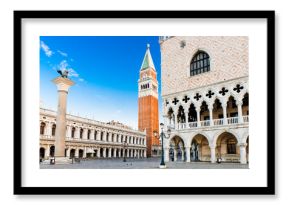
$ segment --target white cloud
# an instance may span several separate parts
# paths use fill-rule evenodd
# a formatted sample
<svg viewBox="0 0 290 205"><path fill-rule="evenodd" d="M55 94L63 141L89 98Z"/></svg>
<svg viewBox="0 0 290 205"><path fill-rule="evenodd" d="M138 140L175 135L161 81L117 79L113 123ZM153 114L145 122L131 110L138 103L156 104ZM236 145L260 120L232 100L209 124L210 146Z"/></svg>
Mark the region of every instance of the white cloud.
<svg viewBox="0 0 290 205"><path fill-rule="evenodd" d="M68 56L68 54L59 50L57 50L58 53L63 56L66 57Z"/></svg>
<svg viewBox="0 0 290 205"><path fill-rule="evenodd" d="M53 53L49 47L42 41L40 43L40 48L45 52L46 56L51 57Z"/></svg>

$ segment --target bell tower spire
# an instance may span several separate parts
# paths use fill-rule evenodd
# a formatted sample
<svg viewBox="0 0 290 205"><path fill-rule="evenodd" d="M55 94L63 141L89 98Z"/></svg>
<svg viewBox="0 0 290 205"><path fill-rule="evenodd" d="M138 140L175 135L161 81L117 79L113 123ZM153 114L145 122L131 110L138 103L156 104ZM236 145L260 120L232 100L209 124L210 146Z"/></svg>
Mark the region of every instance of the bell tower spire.
<svg viewBox="0 0 290 205"><path fill-rule="evenodd" d="M146 139L147 143L147 157L151 157L159 148L159 140L154 136L153 132L159 130L158 99L158 86L157 75L153 61L150 51L150 44L147 44L147 47L140 70L140 76L138 82L138 126L139 130L146 130L147 135Z"/></svg>

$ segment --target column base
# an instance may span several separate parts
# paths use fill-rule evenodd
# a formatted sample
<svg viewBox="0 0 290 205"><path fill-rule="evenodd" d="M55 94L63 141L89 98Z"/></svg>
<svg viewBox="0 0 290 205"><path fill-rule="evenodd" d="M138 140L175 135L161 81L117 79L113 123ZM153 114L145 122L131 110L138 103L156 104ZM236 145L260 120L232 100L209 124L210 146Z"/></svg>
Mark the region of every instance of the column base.
<svg viewBox="0 0 290 205"><path fill-rule="evenodd" d="M55 156L54 161L55 159L54 164L72 164L72 159L69 159L69 157L56 157Z"/></svg>
<svg viewBox="0 0 290 205"><path fill-rule="evenodd" d="M159 168L163 169L167 168L166 165L159 165Z"/></svg>

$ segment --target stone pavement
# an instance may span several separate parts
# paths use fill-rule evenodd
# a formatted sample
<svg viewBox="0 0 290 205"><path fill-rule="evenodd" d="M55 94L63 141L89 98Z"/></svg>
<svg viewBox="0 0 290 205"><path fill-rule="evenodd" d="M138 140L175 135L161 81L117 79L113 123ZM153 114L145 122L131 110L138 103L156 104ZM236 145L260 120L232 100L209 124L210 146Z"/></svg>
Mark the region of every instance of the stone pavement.
<svg viewBox="0 0 290 205"><path fill-rule="evenodd" d="M82 160L78 163L61 165L40 164L40 169L159 169L160 158L136 159L127 159L124 163L122 158L119 159L102 159L86 160ZM176 162L167 162L166 164L167 168L172 169L249 169L249 164L229 163L213 164L209 162L190 162L190 163L178 161Z"/></svg>

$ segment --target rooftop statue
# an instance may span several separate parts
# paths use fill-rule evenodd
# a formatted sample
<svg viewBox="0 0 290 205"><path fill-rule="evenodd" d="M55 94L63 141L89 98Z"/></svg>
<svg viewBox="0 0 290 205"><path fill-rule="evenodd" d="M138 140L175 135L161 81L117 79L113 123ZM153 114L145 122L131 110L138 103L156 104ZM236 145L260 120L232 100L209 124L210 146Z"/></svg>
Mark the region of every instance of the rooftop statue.
<svg viewBox="0 0 290 205"><path fill-rule="evenodd" d="M69 74L68 70L57 70L57 72L62 76L60 77L67 78L68 78L68 72Z"/></svg>

